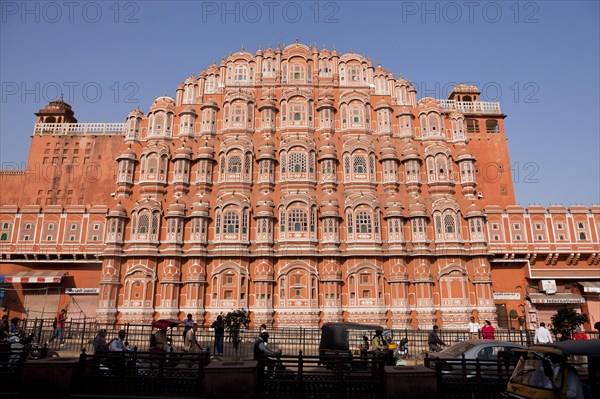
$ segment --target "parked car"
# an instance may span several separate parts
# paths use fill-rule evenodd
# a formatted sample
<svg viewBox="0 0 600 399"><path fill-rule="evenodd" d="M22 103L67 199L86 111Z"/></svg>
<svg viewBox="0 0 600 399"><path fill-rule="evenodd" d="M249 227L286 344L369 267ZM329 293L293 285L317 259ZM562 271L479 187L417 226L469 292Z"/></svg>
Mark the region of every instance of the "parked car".
<svg viewBox="0 0 600 399"><path fill-rule="evenodd" d="M512 374L516 361L513 349L523 349L525 346L510 342L491 340L469 340L456 343L437 353L428 354L429 368L436 369L438 362L445 377L467 378L482 377L488 379L507 379Z"/></svg>

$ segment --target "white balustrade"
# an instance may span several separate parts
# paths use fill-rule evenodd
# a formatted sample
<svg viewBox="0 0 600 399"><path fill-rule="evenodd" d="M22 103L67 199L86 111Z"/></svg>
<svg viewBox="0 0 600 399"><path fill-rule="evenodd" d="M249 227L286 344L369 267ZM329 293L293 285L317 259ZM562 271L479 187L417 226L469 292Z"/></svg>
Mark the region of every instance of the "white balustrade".
<svg viewBox="0 0 600 399"><path fill-rule="evenodd" d="M37 123L34 128L34 135L124 135L126 126L126 123Z"/></svg>
<svg viewBox="0 0 600 399"><path fill-rule="evenodd" d="M445 111L459 111L463 113L478 113L497 114L501 114L500 106L500 102L459 102L454 100L450 100L440 99L439 102L442 107Z"/></svg>

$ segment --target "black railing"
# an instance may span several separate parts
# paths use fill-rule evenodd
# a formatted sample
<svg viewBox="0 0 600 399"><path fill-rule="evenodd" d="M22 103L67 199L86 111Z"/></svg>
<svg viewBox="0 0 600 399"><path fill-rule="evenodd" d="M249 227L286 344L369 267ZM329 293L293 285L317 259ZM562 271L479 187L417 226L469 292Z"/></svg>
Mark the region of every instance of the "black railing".
<svg viewBox="0 0 600 399"><path fill-rule="evenodd" d="M22 375L24 364L28 356L28 351L25 349L12 349L7 345L0 345L0 382L0 392L7 393L15 393L20 391L20 383Z"/></svg>
<svg viewBox="0 0 600 399"><path fill-rule="evenodd" d="M204 368L210 361L210 353L158 352L108 352L99 354L87 355L84 350L80 356L79 369L79 376L73 388L76 395L88 394L101 395L134 395L139 396L160 394L166 396L182 397L193 396L202 396L204 389Z"/></svg>
<svg viewBox="0 0 600 399"><path fill-rule="evenodd" d="M49 345L50 350L62 350L80 352L83 347L88 353L92 352L92 341L101 327L107 329L107 341L117 336L117 332L122 329L127 332L127 340L131 346L137 346L140 351L149 349L150 337L157 330L148 324L143 325L135 324L113 324L107 325L99 324L93 319L83 319L79 320L70 320L65 323L63 334L66 344L61 348L57 338ZM281 327L269 330L270 336L270 344L282 350L283 354L293 354L301 351L307 356L317 356L319 352L319 346L321 330L317 328L287 327ZM427 341L429 330L402 329L392 329L393 340L398 341L404 337L408 338L409 357L414 357L428 350ZM29 333L33 332L38 342L43 345L53 333L52 319L30 319L22 321L23 330ZM533 344L534 330L528 330L496 329L495 334L495 339L525 345ZM258 334L258 328L242 330L239 352L240 358L252 358L252 345ZM439 334L440 338L448 344L470 339L467 330L452 330L440 329ZM201 345L214 353L214 332L208 328L200 328L196 335ZM182 327L176 327L169 330L168 334L172 339L174 347L179 350L183 349ZM358 353L364 332L350 333L349 338L350 350ZM233 357L235 351L226 332L224 353L225 357ZM588 331L587 335L590 339L599 338L598 331Z"/></svg>
<svg viewBox="0 0 600 399"><path fill-rule="evenodd" d="M306 356L300 351L299 356L281 356L278 361L259 361L259 384L260 398L325 398L329 399L338 398L383 398L385 358L381 356L373 357L366 359L337 356L320 357L316 356Z"/></svg>
<svg viewBox="0 0 600 399"><path fill-rule="evenodd" d="M515 366L515 359L509 356L493 361L474 359L467 359L463 357L458 359L449 359L425 358L425 366L435 370L437 383L438 399L470 399L474 398L491 399L500 399L502 393L506 388L509 379Z"/></svg>

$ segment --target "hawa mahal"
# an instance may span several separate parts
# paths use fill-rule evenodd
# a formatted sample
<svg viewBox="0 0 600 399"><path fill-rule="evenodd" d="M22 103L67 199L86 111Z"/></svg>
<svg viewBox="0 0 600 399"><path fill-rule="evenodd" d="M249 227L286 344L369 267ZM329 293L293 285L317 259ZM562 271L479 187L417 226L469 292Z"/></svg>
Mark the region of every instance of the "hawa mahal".
<svg viewBox="0 0 600 399"><path fill-rule="evenodd" d="M172 96L157 97L146 112L133 109L122 123L78 123L71 106L59 98L37 112L26 170L1 171L0 254L4 313L25 317L53 317L59 308L68 307L71 319L93 318L102 323L127 322L146 323L158 318L181 318L188 313L207 326L219 313L242 307L251 311L253 323L280 326L315 326L332 321L375 323L397 328L465 328L471 316L508 328L547 322L558 308L568 306L588 314L592 323L600 320L600 206L531 206L526 208L516 205L501 104L482 101L477 86L456 85L447 99L420 98L412 84L360 55L296 44L282 47L237 52L185 79Z"/></svg>

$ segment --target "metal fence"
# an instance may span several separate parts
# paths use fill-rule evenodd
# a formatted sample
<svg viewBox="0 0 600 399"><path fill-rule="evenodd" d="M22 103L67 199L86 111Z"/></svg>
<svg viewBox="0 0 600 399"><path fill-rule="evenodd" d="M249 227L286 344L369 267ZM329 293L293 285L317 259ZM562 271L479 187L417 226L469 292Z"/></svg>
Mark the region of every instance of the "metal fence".
<svg viewBox="0 0 600 399"><path fill-rule="evenodd" d="M49 344L49 350L59 350L80 352L83 347L88 353L92 353L92 341L101 327L107 330L107 342L116 337L118 331L122 329L127 332L126 340L130 346L136 346L139 351L149 350L151 335L157 330L150 325L122 324L100 325L94 319L68 320L64 327L64 346L60 346L57 338ZM280 327L270 331L269 347L281 349L283 354L297 354L300 350L306 356L319 356L320 328ZM429 330L402 329L391 329L391 337L395 342L405 337L409 339L409 357L417 357L428 350L427 341ZM34 333L37 341L42 344L49 340L53 332L52 323L54 319L23 319L22 329L27 333ZM497 329L495 333L495 339L526 345L533 344L534 330L519 330ZM258 328L242 330L238 356L243 359L252 357L252 346L258 335ZM460 330L449 330L439 329L439 336L448 345L469 339L469 332ZM214 354L214 331L209 328L202 328L197 331L196 335L201 345ZM167 330L176 351L183 349L183 328L175 327ZM349 337L350 349L358 353L364 331L350 331ZM233 357L235 352L227 332L225 336L224 356ZM585 332L590 339L598 338L598 332ZM373 332L366 332L369 339L373 336Z"/></svg>

